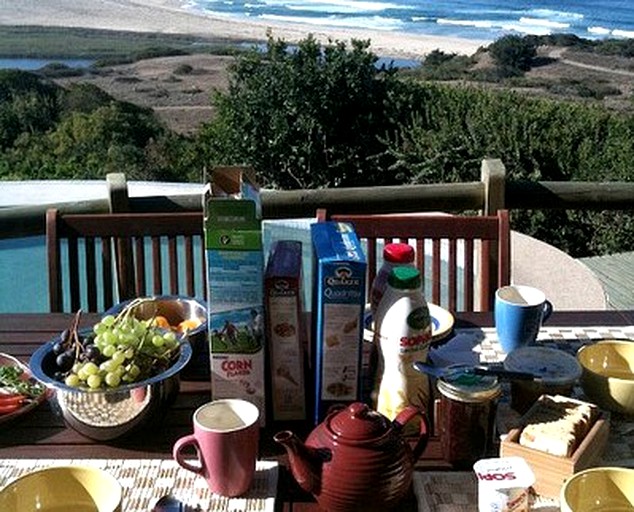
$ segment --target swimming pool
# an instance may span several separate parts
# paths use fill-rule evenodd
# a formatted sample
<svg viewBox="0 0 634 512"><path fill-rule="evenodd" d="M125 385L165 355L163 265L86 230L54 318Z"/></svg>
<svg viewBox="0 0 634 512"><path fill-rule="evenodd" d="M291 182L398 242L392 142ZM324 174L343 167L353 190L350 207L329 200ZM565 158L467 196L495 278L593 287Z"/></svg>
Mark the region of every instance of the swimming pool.
<svg viewBox="0 0 634 512"><path fill-rule="evenodd" d="M48 288L47 259L44 235L24 238L0 240L0 313L17 312L28 313L49 311L48 296ZM312 283L312 249L310 235L310 224L316 220L310 219L264 220L263 225L263 240L264 254L267 254L274 241L283 239L296 240L302 242L304 302L304 307L308 312L311 307ZM441 286L446 291L448 278L444 267ZM431 296L431 282L425 281L425 296ZM462 281L458 280L458 288L462 290ZM149 249L146 253L148 258L152 257ZM461 299L459 294L459 307L461 307ZM199 254L198 247L193 252ZM431 255L427 264L431 265ZM167 282L167 274L163 277ZM383 254L380 249L377 254Z"/></svg>

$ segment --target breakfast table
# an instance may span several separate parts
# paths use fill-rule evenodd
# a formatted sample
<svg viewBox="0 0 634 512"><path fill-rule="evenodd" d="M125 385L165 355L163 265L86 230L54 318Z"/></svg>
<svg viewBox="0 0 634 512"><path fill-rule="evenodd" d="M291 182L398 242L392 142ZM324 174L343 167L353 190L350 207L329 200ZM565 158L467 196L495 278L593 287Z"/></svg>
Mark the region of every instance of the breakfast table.
<svg viewBox="0 0 634 512"><path fill-rule="evenodd" d="M172 492L193 499L199 510L317 511L316 501L296 484L288 468L284 449L272 440L278 430L290 429L304 439L313 426L296 422L268 424L261 432L260 454L254 483L247 496L231 500L209 495L203 479L189 472L183 474L172 459L172 447L176 439L191 432L192 412L211 398L209 380L182 380L177 398L159 423L146 426L143 430L113 441L100 442L85 437L66 426L50 400L10 422L0 422L0 487L21 474L34 468L71 462L97 466L110 470L122 483L126 493L124 511L129 512L149 510L159 496ZM473 472L455 470L443 460L438 437L433 435L417 466L411 491L401 510L477 511L477 483ZM556 311L541 330L537 341L545 345L564 349L572 353L580 346L604 338L634 339L634 311ZM74 315L61 313L0 314L0 353L10 354L27 364L31 354L43 343L52 339L70 324ZM470 339L479 346L479 356L482 363L498 362L504 357L497 344L491 313L460 313L456 315L452 337L464 341ZM617 465L634 463L634 418L614 416L603 462ZM558 510L556 501L537 499L534 507L539 510ZM95 323L100 316L84 313L83 321L87 325ZM453 341L444 340L445 348Z"/></svg>

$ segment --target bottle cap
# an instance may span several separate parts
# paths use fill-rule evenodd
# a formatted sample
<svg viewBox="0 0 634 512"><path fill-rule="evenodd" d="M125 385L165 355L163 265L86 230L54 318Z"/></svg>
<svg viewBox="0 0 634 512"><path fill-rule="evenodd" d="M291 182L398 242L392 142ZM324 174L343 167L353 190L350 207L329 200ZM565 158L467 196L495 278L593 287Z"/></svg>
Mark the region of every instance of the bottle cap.
<svg viewBox="0 0 634 512"><path fill-rule="evenodd" d="M422 283L420 272L416 268L409 266L397 266L391 270L388 280L388 284L393 288L406 290L420 288Z"/></svg>
<svg viewBox="0 0 634 512"><path fill-rule="evenodd" d="M402 263L404 264L414 262L415 252L413 247L405 243L387 243L383 250L383 256L384 260L393 263Z"/></svg>

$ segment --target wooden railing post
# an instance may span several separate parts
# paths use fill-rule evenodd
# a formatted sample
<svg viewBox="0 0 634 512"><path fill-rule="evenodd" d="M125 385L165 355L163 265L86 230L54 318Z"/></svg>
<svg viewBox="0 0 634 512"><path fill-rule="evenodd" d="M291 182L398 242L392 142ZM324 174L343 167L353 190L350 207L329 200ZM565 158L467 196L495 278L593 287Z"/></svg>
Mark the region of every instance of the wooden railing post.
<svg viewBox="0 0 634 512"><path fill-rule="evenodd" d="M496 215L497 211L506 208L505 187L506 189L506 172L505 167L501 160L497 159L483 159L481 167L481 180L484 185L484 201L482 215Z"/></svg>
<svg viewBox="0 0 634 512"><path fill-rule="evenodd" d="M108 193L108 201L110 213L126 213L130 211L129 198L126 178L124 173L108 173L106 178Z"/></svg>
<svg viewBox="0 0 634 512"><path fill-rule="evenodd" d="M115 269L117 288L119 300L127 299L135 296L135 288L134 263L131 244L129 240L117 240L115 246ZM128 213L130 209L128 190L126 178L124 173L109 173L106 177L108 193L108 201L110 213Z"/></svg>

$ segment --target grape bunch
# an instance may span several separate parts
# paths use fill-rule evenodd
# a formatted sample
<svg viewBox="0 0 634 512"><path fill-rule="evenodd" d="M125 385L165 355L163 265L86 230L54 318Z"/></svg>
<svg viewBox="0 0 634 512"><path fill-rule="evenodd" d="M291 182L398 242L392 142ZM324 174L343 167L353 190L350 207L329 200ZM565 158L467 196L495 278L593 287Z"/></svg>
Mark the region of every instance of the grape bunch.
<svg viewBox="0 0 634 512"><path fill-rule="evenodd" d="M134 383L158 374L171 366L179 352L179 343L175 332L157 327L153 319L139 320L131 313L132 309L128 307L116 316L110 315L104 316L93 328L92 332L82 335L77 328L81 311L76 316L70 329L65 330L61 333L60 338L53 346L56 366L55 378L72 387L92 390L116 388L120 385Z"/></svg>

